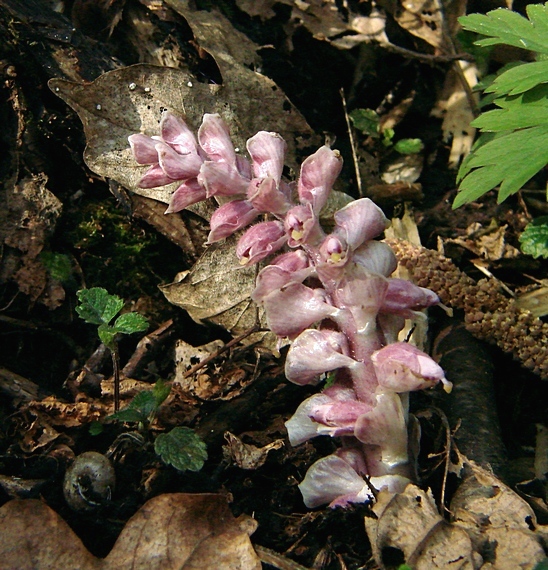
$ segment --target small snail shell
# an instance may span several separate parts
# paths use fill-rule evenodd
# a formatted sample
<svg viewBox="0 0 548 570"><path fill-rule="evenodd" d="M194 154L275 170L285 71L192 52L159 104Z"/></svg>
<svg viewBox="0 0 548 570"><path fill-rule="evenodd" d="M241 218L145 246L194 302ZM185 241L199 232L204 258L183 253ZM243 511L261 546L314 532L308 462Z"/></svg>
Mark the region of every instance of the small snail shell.
<svg viewBox="0 0 548 570"><path fill-rule="evenodd" d="M65 499L71 508L78 511L91 511L110 500L115 484L115 471L109 459L100 453L91 451L79 455L67 471L64 478L63 489Z"/></svg>

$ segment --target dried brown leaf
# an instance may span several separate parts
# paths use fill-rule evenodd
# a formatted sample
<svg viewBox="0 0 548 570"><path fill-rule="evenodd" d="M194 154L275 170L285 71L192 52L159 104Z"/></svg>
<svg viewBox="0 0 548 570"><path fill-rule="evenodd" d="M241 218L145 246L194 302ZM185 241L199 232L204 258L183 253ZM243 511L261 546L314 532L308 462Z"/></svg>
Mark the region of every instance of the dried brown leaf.
<svg viewBox="0 0 548 570"><path fill-rule="evenodd" d="M225 570L260 570L261 564L248 538L256 528L256 522L246 516L234 519L223 496L212 494L195 495L185 494L165 494L150 500L128 521L109 555L104 559L99 559L90 554L79 539L62 519L43 502L36 500L14 500L7 503L0 509L0 556L3 570L41 570L63 568L77 568L81 570L106 570L114 568L118 570L190 570L208 568L221 568Z"/></svg>
<svg viewBox="0 0 548 570"><path fill-rule="evenodd" d="M238 264L234 249L237 239L232 237L223 243L214 245L206 251L190 271L182 273L178 281L160 287L168 301L186 310L196 322L210 321L224 327L235 335L240 334L253 327L262 319L261 324L264 325L264 311L260 311L250 298L254 285L258 266L243 267Z"/></svg>

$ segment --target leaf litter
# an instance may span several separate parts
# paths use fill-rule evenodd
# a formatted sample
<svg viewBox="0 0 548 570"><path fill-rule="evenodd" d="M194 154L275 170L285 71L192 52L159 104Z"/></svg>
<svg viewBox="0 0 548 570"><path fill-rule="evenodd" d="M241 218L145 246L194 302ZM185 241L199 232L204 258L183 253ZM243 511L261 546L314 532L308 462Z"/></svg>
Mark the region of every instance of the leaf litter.
<svg viewBox="0 0 548 570"><path fill-rule="evenodd" d="M248 64L256 62L254 45L234 32L220 34L229 22L218 14L198 13L188 10L186 3L170 0L168 4L187 19L201 45L212 54L223 76L222 85L204 85L185 69L175 70L141 65L114 71L85 86L57 80L51 83L52 89L77 110L85 126L88 144L86 159L92 171L117 181L125 187L166 203L171 190L140 191L134 187L138 177L127 153L127 135L139 131L154 135L161 112L166 109L185 114L196 125L202 112L218 111L230 118L235 136L242 148L246 137L265 125L265 117L257 115L253 100L278 93L261 112L274 107L279 114L268 128L282 133L298 149L312 141L313 133L294 110L287 112L287 101L271 81L238 64L237 60ZM385 533L370 534L379 566L383 568L382 552L385 547L400 548L421 568L431 568L435 562L459 555L463 567L514 568L503 564L519 564L515 545L526 539L529 550L523 552L531 558L524 563L532 564L540 552L538 535L545 531L536 525L534 517L498 479L473 468L475 485L471 487L472 499L465 497L450 507L458 513L449 527L441 518L431 494L411 486L408 497L380 497L374 510L379 518L378 528L387 529ZM77 540L65 550L66 537L75 535L42 503L13 501L6 503L1 516L10 528L22 528L37 516L38 523L22 542L15 568L25 568L21 563L29 554L42 561L43 545L55 543L55 531L60 546L55 564L69 568L76 559L79 568L109 567L106 561L123 565L129 556L135 561L147 560L147 550L135 537L149 536L147 523L139 518L141 510L128 522L115 548L103 561L91 556ZM202 298L180 295L195 320L215 321L217 315L227 313L228 319L219 323L236 333L257 322L257 314L246 323L242 317L245 313L228 293L218 300L218 305L211 304L211 290L218 291L213 276L207 276ZM422 30L416 35L439 50L440 15L426 3L405 3L399 26ZM163 553L170 546L171 527L162 517L173 512L170 495L163 495L144 507L146 517L159 521L150 546ZM279 440L261 447L243 443L239 436L226 436L232 443L231 457L242 467L258 467ZM343 20L334 3L322 3L323 17L317 18L320 2L285 2L306 16L300 23L320 21L314 36L321 37L328 21ZM98 414L93 405L83 402L84 406L66 407L44 403L47 414L59 414L61 427L66 413L65 427L76 427L87 423ZM33 426L28 452L50 447L60 440L73 444L67 437L53 429L44 416L42 426L38 420ZM249 554L250 567L255 569L256 560L248 549L248 530L234 537L232 528L228 556L234 555L238 544L245 544L245 553L239 550L240 562ZM191 529L200 518L194 509L176 502L176 510L189 512ZM254 3L266 7L258 14L266 19L275 13L272 9L276 2ZM484 544L497 541L500 550L490 560ZM416 527L406 525L418 515L426 534L416 535ZM128 379L128 388L133 393L149 385ZM215 518L231 517L218 503L212 509ZM231 568L218 558L205 558L212 567ZM240 83L253 93L248 102L241 99ZM213 399L213 393L208 387L200 394L206 399ZM227 41L239 36L239 46L227 47ZM483 524L491 517L497 522L485 531ZM389 537L402 533L405 540L400 544ZM199 265L188 274L193 279L203 269ZM488 500L502 495L506 499L497 504ZM206 253L202 261L203 267L212 265ZM464 534L459 525L463 521L470 525ZM44 538L43 531L49 526L55 530ZM287 134L277 123L291 125ZM202 567L189 560L185 568ZM509 520L508 511L516 512L516 520ZM341 23L337 33L350 28ZM209 309L206 302L208 285L210 289ZM473 512L472 521L462 514ZM220 266L219 274L231 268ZM173 95L172 86L176 84L179 88ZM426 539L427 548L419 552ZM483 561L478 556L479 552L485 555ZM245 284L251 287L251 276ZM448 543L453 547L445 552Z"/></svg>

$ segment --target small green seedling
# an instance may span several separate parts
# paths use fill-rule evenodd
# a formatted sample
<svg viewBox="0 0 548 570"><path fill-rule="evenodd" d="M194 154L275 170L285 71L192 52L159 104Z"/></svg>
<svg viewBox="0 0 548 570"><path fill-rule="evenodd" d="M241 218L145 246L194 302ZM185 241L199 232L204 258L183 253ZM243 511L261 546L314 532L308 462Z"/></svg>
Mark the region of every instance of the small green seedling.
<svg viewBox="0 0 548 570"><path fill-rule="evenodd" d="M548 216L540 216L529 223L519 238L519 239L523 253L530 255L535 258L541 257L548 258Z"/></svg>
<svg viewBox="0 0 548 570"><path fill-rule="evenodd" d="M390 128L382 129L380 123L380 117L373 109L354 109L349 115L355 128L359 130L365 135L369 136L375 139L379 139L384 147L391 148L401 154L415 154L420 152L424 146L420 139L401 139L394 143L395 131Z"/></svg>
<svg viewBox="0 0 548 570"><path fill-rule="evenodd" d="M207 458L207 452L206 445L191 428L179 426L166 433L160 434L154 439L154 448L155 452L165 464L170 465L181 471L199 471L202 467ZM108 417L108 419L129 423L136 423L140 432L148 431L151 423L155 418L159 408L168 396L171 388L161 380L157 380L152 390L146 390L137 394L126 408L116 412Z"/></svg>
<svg viewBox="0 0 548 570"><path fill-rule="evenodd" d="M136 312L125 313L118 316L124 305L124 301L116 295L111 295L104 288L96 287L78 291L77 296L80 303L76 308L78 315L86 322L98 326L98 335L102 343L110 350L113 363L114 389L114 406L115 412L119 410L120 369L117 336L121 334L129 334L145 331L148 327L148 323L145 317Z"/></svg>

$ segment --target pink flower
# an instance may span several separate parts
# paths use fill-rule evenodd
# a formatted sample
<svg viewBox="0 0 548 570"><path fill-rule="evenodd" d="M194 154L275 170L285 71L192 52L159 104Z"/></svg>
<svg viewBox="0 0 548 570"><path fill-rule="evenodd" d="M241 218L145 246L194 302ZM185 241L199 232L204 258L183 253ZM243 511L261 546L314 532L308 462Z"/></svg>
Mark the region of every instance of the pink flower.
<svg viewBox="0 0 548 570"><path fill-rule="evenodd" d="M317 218L311 204L295 206L288 211L285 217L284 224L288 239L288 245L293 248L299 247L304 243L312 245L316 245L323 236L323 232L319 226Z"/></svg>
<svg viewBox="0 0 548 570"><path fill-rule="evenodd" d="M300 334L310 325L327 317L337 317L341 310L327 302L323 289L312 289L300 283L292 282L280 289L276 289L262 299L262 305L265 310L269 328L278 336L293 338Z"/></svg>
<svg viewBox="0 0 548 570"><path fill-rule="evenodd" d="M262 269L259 274L256 281L256 286L251 296L252 300L258 304L262 304L262 302L266 296L275 290L280 289L290 283L301 283L311 274L314 268L309 265L308 258L302 250L296 250L281 255L274 259L271 264Z"/></svg>
<svg viewBox="0 0 548 570"><path fill-rule="evenodd" d="M388 281L388 287L380 311L384 313L398 314L406 318L413 318L416 311L435 305L439 303L439 297L431 290L417 286L406 280L391 277Z"/></svg>
<svg viewBox="0 0 548 570"><path fill-rule="evenodd" d="M342 159L339 152L331 150L328 146L323 146L305 160L302 164L297 188L301 204L311 204L314 214L318 215L321 210L326 203L334 183L342 168Z"/></svg>
<svg viewBox="0 0 548 570"><path fill-rule="evenodd" d="M340 386L333 386L322 393L313 395L302 402L297 409L295 413L285 424L291 445L296 446L319 435L329 435L333 437L343 435L353 435L355 422L360 415L370 410L370 406L357 401L354 391L350 388L344 388Z"/></svg>
<svg viewBox="0 0 548 570"><path fill-rule="evenodd" d="M271 178L279 184L284 166L285 154L287 146L284 140L279 134L264 131L260 131L247 141L246 146L253 163L253 171L255 178L260 179Z"/></svg>
<svg viewBox="0 0 548 570"><path fill-rule="evenodd" d="M400 393L428 388L442 382L446 391L450 391L452 384L445 379L443 369L429 356L414 346L403 342L397 342L384 347L372 354L371 358L379 384L387 390Z"/></svg>
<svg viewBox="0 0 548 570"><path fill-rule="evenodd" d="M212 244L231 235L236 231L248 225L256 219L258 213L249 202L238 200L226 203L216 210L212 215L210 221L210 226L211 230L208 237L207 244Z"/></svg>
<svg viewBox="0 0 548 570"><path fill-rule="evenodd" d="M287 379L294 383L303 385L317 382L319 375L339 368L346 367L356 369L364 365L348 356L348 342L344 334L334 330L326 330L306 329L293 342L286 357L285 372Z"/></svg>
<svg viewBox="0 0 548 570"><path fill-rule="evenodd" d="M263 222L249 228L240 239L236 248L236 254L240 261L240 264L245 265L256 263L281 248L286 241L286 237L282 223L278 221L272 221L270 222Z"/></svg>
<svg viewBox="0 0 548 570"><path fill-rule="evenodd" d="M408 463L407 436L407 426L403 408L399 395L392 392L379 392L376 396L376 403L373 409L360 416L357 420L355 426L355 436L363 443L380 447L381 455L381 462L388 467L394 467L398 465L404 465Z"/></svg>
<svg viewBox="0 0 548 570"><path fill-rule="evenodd" d="M335 222L337 227L336 232L340 234L348 245L351 250L354 250L361 245L377 236L385 230L388 225L388 221L381 209L377 206L367 197L351 202L334 214Z"/></svg>

